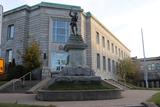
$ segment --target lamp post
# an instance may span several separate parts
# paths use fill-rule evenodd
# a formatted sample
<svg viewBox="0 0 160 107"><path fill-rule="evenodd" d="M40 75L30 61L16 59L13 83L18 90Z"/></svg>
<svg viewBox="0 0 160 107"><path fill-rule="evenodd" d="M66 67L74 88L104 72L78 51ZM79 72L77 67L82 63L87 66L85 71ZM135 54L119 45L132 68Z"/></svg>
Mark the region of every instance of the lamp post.
<svg viewBox="0 0 160 107"><path fill-rule="evenodd" d="M141 31L142 41L143 52L144 62L144 76L146 87L147 89L148 87L148 72L146 68L146 63L145 50L144 44L143 31L141 27Z"/></svg>

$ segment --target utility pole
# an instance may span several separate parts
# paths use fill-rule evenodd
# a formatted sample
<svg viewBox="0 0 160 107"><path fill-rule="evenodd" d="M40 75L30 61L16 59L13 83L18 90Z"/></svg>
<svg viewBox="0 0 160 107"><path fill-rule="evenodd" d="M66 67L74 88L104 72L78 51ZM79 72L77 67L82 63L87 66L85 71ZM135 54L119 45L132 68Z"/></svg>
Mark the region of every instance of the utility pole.
<svg viewBox="0 0 160 107"><path fill-rule="evenodd" d="M143 50L144 64L144 76L146 88L148 88L148 72L146 67L146 63L145 50L144 44L143 31L141 27L141 31L142 41Z"/></svg>

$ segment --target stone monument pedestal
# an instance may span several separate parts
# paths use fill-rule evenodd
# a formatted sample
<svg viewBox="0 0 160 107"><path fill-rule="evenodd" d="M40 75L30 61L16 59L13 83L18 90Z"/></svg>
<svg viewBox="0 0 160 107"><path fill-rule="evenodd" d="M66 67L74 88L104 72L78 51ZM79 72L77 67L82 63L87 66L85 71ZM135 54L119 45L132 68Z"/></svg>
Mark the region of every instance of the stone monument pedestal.
<svg viewBox="0 0 160 107"><path fill-rule="evenodd" d="M84 51L87 47L87 44L84 43L82 38L81 35L75 35L71 34L71 36L70 36L68 41L64 48L64 50L68 52L69 53L68 62L67 66L65 67L64 68L61 72L60 74L63 76L92 76L94 75L94 71L90 69L90 68L86 66L85 55Z"/></svg>

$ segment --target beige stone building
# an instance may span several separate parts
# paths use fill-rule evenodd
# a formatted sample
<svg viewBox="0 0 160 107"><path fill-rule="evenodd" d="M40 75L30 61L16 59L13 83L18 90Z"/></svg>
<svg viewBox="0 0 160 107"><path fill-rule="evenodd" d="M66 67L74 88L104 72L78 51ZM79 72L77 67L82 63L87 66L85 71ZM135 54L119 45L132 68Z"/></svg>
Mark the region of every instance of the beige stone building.
<svg viewBox="0 0 160 107"><path fill-rule="evenodd" d="M1 4L0 6L0 40L1 42L1 37L2 25L2 18L3 8Z"/></svg>
<svg viewBox="0 0 160 107"><path fill-rule="evenodd" d="M84 54L86 61L86 65L95 71L96 75L100 76L104 79L116 79L116 75L118 63L119 60L126 57L130 57L130 50L121 42L102 24L89 12L84 13L80 6L75 6L60 4L42 2L42 3L32 6L25 5L11 10L3 13L3 17L2 40L2 56L5 58L6 62L10 62L14 58L17 64L22 64L22 60L19 53L23 54L26 47L30 45L30 43L34 40L38 42L41 50L41 54L43 63L43 68L47 69L51 72L60 72L61 70L66 64L68 54L63 50L63 46L64 46L71 32L70 29L70 21L69 12L72 6L78 13L78 31L82 36L84 40L88 47Z"/></svg>

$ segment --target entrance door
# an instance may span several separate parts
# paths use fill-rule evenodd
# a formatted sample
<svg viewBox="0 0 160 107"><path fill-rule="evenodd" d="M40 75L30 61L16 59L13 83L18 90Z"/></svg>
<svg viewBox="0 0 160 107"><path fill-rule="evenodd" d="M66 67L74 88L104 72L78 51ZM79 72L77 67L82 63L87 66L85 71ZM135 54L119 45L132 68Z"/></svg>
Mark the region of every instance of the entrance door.
<svg viewBox="0 0 160 107"><path fill-rule="evenodd" d="M51 66L53 70L54 71L58 71L58 72L62 70L66 65L67 63L67 59L68 53L65 52L61 53L53 52L52 57Z"/></svg>

